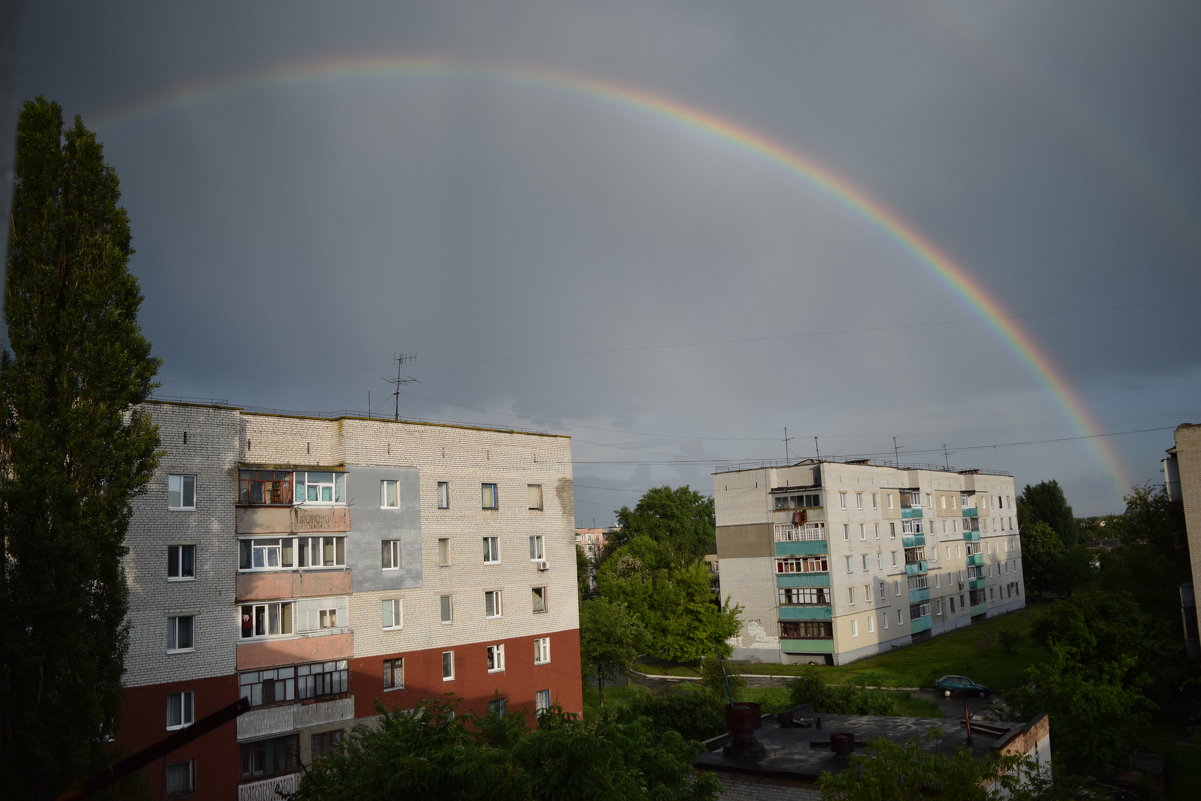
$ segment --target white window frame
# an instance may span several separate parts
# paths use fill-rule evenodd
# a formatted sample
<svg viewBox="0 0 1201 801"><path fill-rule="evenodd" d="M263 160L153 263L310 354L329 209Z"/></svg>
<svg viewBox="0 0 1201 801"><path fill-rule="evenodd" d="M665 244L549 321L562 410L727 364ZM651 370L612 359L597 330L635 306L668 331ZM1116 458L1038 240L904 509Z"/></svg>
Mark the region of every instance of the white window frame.
<svg viewBox="0 0 1201 801"><path fill-rule="evenodd" d="M381 508L386 509L401 509L399 479L384 479L380 481L381 489Z"/></svg>
<svg viewBox="0 0 1201 801"><path fill-rule="evenodd" d="M169 693L167 697L166 726L166 731L173 731L186 728L195 722L195 693L191 690L184 690L173 693ZM175 723L171 722L175 716Z"/></svg>
<svg viewBox="0 0 1201 801"><path fill-rule="evenodd" d="M848 605L853 606L855 605L855 588L852 586L847 588L848 592Z"/></svg>
<svg viewBox="0 0 1201 801"><path fill-rule="evenodd" d="M839 492L840 510L847 510L847 494L844 490Z"/></svg>
<svg viewBox="0 0 1201 801"><path fill-rule="evenodd" d="M393 691L405 688L404 663L404 657L394 657L383 660L383 687L384 691Z"/></svg>
<svg viewBox="0 0 1201 801"><path fill-rule="evenodd" d="M449 594L443 594L439 596L439 614L441 624L446 625L452 624L454 619L453 602L453 595Z"/></svg>
<svg viewBox="0 0 1201 801"><path fill-rule="evenodd" d="M485 618L499 618L503 616L503 601L502 590L497 589L484 591Z"/></svg>
<svg viewBox="0 0 1201 801"><path fill-rule="evenodd" d="M296 630L295 621L295 604L290 601L277 601L273 602L247 603L238 605L240 641L261 640L294 636ZM246 614L250 615L250 634L245 634L246 630L242 625ZM262 622L263 633L257 633Z"/></svg>
<svg viewBox="0 0 1201 801"><path fill-rule="evenodd" d="M550 637L534 638L534 652L533 665L540 665L548 664L551 660L550 651Z"/></svg>
<svg viewBox="0 0 1201 801"><path fill-rule="evenodd" d="M846 574L853 574L854 570L853 563L853 556L845 556Z"/></svg>
<svg viewBox="0 0 1201 801"><path fill-rule="evenodd" d="M177 544L168 546L168 558L167 581L195 581L196 555L196 544ZM190 565L190 572L185 574L185 569ZM185 554L190 554L190 559L185 559Z"/></svg>
<svg viewBox="0 0 1201 801"><path fill-rule="evenodd" d="M504 672L505 668L505 663L504 644L494 644L488 646L486 651L487 667L487 672L492 673Z"/></svg>
<svg viewBox="0 0 1201 801"><path fill-rule="evenodd" d="M167 621L167 645L166 649L168 653L190 652L195 650L195 615L180 615L178 616L168 616ZM187 632L187 644L181 646L181 621L188 621L185 627Z"/></svg>
<svg viewBox="0 0 1201 801"><path fill-rule="evenodd" d="M483 558L483 563L487 565L490 564L500 564L501 560L499 552L499 537L495 536L482 536Z"/></svg>
<svg viewBox="0 0 1201 801"><path fill-rule="evenodd" d="M319 505L324 506L345 505L345 494L346 472L315 470L313 471L294 471L294 503L298 505Z"/></svg>
<svg viewBox="0 0 1201 801"><path fill-rule="evenodd" d="M196 474L168 474L168 511L196 511ZM173 499L176 503L172 503Z"/></svg>
<svg viewBox="0 0 1201 801"><path fill-rule="evenodd" d="M390 598L380 600L381 624L381 628L385 630L393 630L402 629L404 624L403 617L403 601L399 598Z"/></svg>
<svg viewBox="0 0 1201 801"><path fill-rule="evenodd" d="M485 482L481 484L481 508L484 510L495 510L499 508L498 485L493 482Z"/></svg>
<svg viewBox="0 0 1201 801"><path fill-rule="evenodd" d="M449 482L439 480L436 484L436 504L438 509L450 509L450 503Z"/></svg>
<svg viewBox="0 0 1201 801"><path fill-rule="evenodd" d="M851 637L856 638L859 636L858 627L858 620L853 618L850 622L850 633Z"/></svg>
<svg viewBox="0 0 1201 801"><path fill-rule="evenodd" d="M545 613L548 607L548 588L545 586L533 586L531 590L532 611L534 614Z"/></svg>
<svg viewBox="0 0 1201 801"><path fill-rule="evenodd" d="M529 535L530 561L545 561L544 535Z"/></svg>
<svg viewBox="0 0 1201 801"><path fill-rule="evenodd" d="M442 681L452 681L455 677L454 650L449 650L441 652Z"/></svg>
<svg viewBox="0 0 1201 801"><path fill-rule="evenodd" d="M536 691L535 696L535 709L536 715L540 715L548 710L551 705L551 692L549 688Z"/></svg>
<svg viewBox="0 0 1201 801"><path fill-rule="evenodd" d="M867 616L866 623L866 627L867 633L874 633L875 629L874 622L875 618L874 614Z"/></svg>
<svg viewBox="0 0 1201 801"><path fill-rule="evenodd" d="M402 561L401 540L381 540L381 570L399 570L402 565Z"/></svg>
<svg viewBox="0 0 1201 801"><path fill-rule="evenodd" d="M856 492L855 496L856 510L863 510L863 492Z"/></svg>

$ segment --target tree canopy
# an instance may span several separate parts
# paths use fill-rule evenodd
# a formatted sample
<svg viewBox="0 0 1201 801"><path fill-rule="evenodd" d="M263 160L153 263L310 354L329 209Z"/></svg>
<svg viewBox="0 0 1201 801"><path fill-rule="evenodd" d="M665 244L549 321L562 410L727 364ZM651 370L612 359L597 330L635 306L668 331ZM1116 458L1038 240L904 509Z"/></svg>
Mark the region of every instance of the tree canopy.
<svg viewBox="0 0 1201 801"><path fill-rule="evenodd" d="M640 619L624 603L601 597L581 601L580 606L581 663L585 677L597 679L599 700L603 705L605 683L619 676L628 674L633 664L647 643L647 633Z"/></svg>
<svg viewBox="0 0 1201 801"><path fill-rule="evenodd" d="M615 513L619 529L609 535L607 549L610 554L638 537L646 537L662 546L664 558L671 564L682 565L701 558L714 550L716 543L714 503L712 497L706 497L686 486L676 488L662 486L650 489L642 496L634 508L623 507Z"/></svg>
<svg viewBox="0 0 1201 801"><path fill-rule="evenodd" d="M45 799L81 775L96 770L108 758L104 741L116 728L127 633L127 592L121 565L132 500L154 472L157 431L136 405L148 397L158 364L136 321L142 295L126 264L132 251L128 218L120 205L117 174L104 162L101 146L78 118L64 130L60 106L40 98L25 104L19 118L5 299L9 348L0 353L0 747L0 783L12 797Z"/></svg>
<svg viewBox="0 0 1201 801"><path fill-rule="evenodd" d="M455 698L426 700L417 710L383 712L376 725L357 725L340 750L315 760L306 770L294 801L388 801L408 797L500 801L640 801L713 801L718 785L712 777L697 775L691 764L701 747L670 730L653 730L640 720L621 722L602 714L584 721L552 708L539 716L537 728L529 730L521 716L497 717L455 713Z"/></svg>
<svg viewBox="0 0 1201 801"><path fill-rule="evenodd" d="M1017 514L1020 529L1024 529L1039 521L1046 523L1059 537L1067 550L1078 544L1079 536L1076 520L1071 507L1067 502L1062 490L1056 480L1047 480L1034 485L1026 485L1017 501Z"/></svg>

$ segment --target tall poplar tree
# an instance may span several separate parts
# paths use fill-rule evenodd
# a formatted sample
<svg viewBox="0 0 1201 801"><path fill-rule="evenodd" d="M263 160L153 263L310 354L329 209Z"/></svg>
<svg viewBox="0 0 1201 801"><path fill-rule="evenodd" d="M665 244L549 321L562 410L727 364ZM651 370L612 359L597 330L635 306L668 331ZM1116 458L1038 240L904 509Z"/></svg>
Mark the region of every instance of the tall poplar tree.
<svg viewBox="0 0 1201 801"><path fill-rule="evenodd" d="M142 295L127 267L132 244L127 215L119 205L118 175L104 161L101 146L79 120L64 128L60 106L40 98L26 103L19 118L5 295L8 341L0 353L0 787L11 798L50 798L73 780L105 763L105 739L116 730L124 656L128 646L127 591L121 563L132 498L141 492L156 466L157 429L136 406L150 394L158 364L136 321Z"/></svg>

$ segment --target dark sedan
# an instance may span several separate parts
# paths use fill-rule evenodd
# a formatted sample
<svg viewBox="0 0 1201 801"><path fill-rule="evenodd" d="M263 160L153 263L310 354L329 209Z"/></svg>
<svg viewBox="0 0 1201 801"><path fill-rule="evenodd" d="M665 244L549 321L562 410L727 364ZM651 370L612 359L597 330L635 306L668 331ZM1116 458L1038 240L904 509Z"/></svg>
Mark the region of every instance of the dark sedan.
<svg viewBox="0 0 1201 801"><path fill-rule="evenodd" d="M947 675L938 679L933 686L947 698L953 694L983 698L991 695L991 690L986 686L974 682L965 676L957 675Z"/></svg>

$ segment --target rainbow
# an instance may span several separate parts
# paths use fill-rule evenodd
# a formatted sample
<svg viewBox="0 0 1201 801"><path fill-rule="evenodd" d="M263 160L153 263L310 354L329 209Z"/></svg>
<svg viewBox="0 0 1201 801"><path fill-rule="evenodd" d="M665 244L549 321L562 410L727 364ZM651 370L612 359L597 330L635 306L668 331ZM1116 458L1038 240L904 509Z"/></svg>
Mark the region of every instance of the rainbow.
<svg viewBox="0 0 1201 801"><path fill-rule="evenodd" d="M795 176L822 195L873 226L982 317L1000 339L1050 392L1073 425L1085 436L1096 457L1109 474L1120 497L1133 485L1118 455L1086 405L1048 355L977 279L913 226L858 187L795 150L707 111L621 84L560 72L503 64L474 63L433 57L365 57L288 65L201 82L185 83L104 111L87 121L101 131L175 108L201 103L252 89L323 81L404 76L488 76L583 96L627 110L634 109L727 146Z"/></svg>

